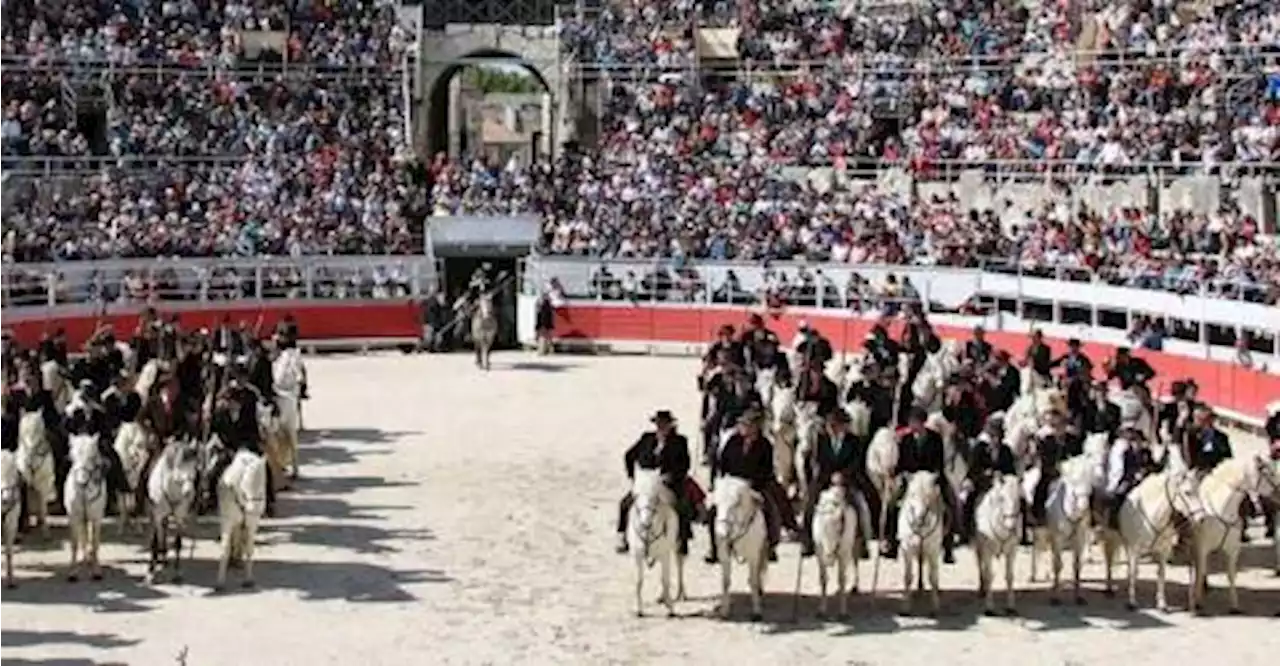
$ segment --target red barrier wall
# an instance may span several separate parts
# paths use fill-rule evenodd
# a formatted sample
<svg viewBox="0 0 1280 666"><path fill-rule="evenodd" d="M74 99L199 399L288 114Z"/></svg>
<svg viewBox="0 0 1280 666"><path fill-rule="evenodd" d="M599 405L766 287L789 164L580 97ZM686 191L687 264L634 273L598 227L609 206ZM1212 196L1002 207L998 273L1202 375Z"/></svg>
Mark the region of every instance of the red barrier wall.
<svg viewBox="0 0 1280 666"><path fill-rule="evenodd" d="M710 341L719 325L730 324L741 329L752 310L743 308L694 308L679 306L612 306L572 304L557 311L555 334L558 338L610 341L650 341L700 343ZM1280 397L1280 376L1247 369L1231 364L1139 349L1134 349L1134 355L1145 359L1158 373L1156 389L1163 395L1173 380L1191 378L1198 384L1201 398L1215 406L1260 419L1265 418L1265 404ZM864 318L807 314L788 314L767 318L767 324L787 345L794 336L799 322L802 318L829 339L837 350L859 350L873 322ZM1005 349L1020 359L1028 343L1026 334L989 331L986 339L996 347ZM1114 355L1115 346L1087 342L1083 347L1101 373L1101 361ZM943 338L970 339L972 330L938 324L935 328ZM1067 341L1045 338L1057 354L1065 351ZM898 322L890 332L896 334Z"/></svg>
<svg viewBox="0 0 1280 666"><path fill-rule="evenodd" d="M242 321L253 327L261 319L259 330L265 337L285 315L292 314L297 321L300 334L304 340L370 339L407 337L415 338L421 335L421 321L419 307L411 302L365 302L347 304L269 303L197 310L165 311L161 305L156 307L162 316L177 315L183 330L217 327L226 316L236 326ZM87 315L44 318L40 316L20 317L5 317L3 324L24 347L38 343L42 336L59 328L65 328L71 350L78 350L99 325L111 324L118 336L132 336L140 315L135 311L125 314L109 314L103 317Z"/></svg>

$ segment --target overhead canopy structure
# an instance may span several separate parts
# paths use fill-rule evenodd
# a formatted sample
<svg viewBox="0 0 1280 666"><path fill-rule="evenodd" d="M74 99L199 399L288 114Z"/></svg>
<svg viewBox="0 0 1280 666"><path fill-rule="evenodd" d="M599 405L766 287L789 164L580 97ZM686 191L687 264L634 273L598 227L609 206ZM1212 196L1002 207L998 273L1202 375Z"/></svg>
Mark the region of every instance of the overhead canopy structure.
<svg viewBox="0 0 1280 666"><path fill-rule="evenodd" d="M491 257L518 257L530 254L540 235L541 225L538 216L439 216L426 218L424 236L429 254L442 258L486 256Z"/></svg>

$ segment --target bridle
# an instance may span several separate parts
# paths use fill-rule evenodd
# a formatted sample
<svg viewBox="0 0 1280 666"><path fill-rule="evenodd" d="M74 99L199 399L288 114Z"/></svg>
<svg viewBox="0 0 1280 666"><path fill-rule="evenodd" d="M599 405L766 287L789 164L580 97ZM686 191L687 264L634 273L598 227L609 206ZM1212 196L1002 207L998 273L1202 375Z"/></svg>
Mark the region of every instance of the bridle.
<svg viewBox="0 0 1280 666"><path fill-rule="evenodd" d="M999 510L996 516L997 521L993 521L992 527L1000 530L994 534L997 542L1002 546L1017 538L1019 534L1018 526L1021 512L1017 496L1011 501L1002 494L1002 487L1006 482L1002 480L1009 477L1000 477L1000 480L987 491L986 496L990 496L994 494L993 503Z"/></svg>
<svg viewBox="0 0 1280 666"><path fill-rule="evenodd" d="M755 500L752 491L744 485L744 492L740 493L736 502L725 511L718 513L717 522L722 522L726 525L725 535L729 552L733 552L737 544L749 531L760 511L760 501ZM744 503L744 498L750 498L750 511L745 520L736 521L732 518L738 508Z"/></svg>
<svg viewBox="0 0 1280 666"><path fill-rule="evenodd" d="M942 517L939 505L941 501L941 488L935 485L934 488L935 492L931 498L921 503L906 501L901 514L906 517L909 526L913 535L922 540L933 535L942 528Z"/></svg>

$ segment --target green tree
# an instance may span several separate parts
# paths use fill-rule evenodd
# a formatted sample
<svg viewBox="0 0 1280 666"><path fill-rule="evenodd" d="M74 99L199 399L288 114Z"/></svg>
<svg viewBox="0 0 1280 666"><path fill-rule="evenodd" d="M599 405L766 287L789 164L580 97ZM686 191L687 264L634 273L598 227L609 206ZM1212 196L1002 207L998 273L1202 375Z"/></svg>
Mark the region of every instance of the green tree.
<svg viewBox="0 0 1280 666"><path fill-rule="evenodd" d="M469 86L477 89L486 94L511 94L534 93L542 92L542 87L536 78L523 70L515 71L503 68L482 65L467 68L464 72L464 80Z"/></svg>

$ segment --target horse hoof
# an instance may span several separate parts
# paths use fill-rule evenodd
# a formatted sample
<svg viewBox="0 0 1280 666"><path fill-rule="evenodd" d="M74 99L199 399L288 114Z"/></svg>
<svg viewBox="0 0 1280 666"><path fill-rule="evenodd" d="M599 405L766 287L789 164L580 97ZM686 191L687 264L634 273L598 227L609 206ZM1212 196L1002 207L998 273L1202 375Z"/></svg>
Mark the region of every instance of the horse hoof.
<svg viewBox="0 0 1280 666"><path fill-rule="evenodd" d="M754 612L750 616L750 620L753 622L759 622L763 620L763 617L762 613Z"/></svg>
<svg viewBox="0 0 1280 666"><path fill-rule="evenodd" d="M1112 599L1115 598L1116 594L1115 590L1111 589L1107 589L1103 591L1104 598Z"/></svg>
<svg viewBox="0 0 1280 666"><path fill-rule="evenodd" d="M984 616L993 618L995 617L999 617L999 614L993 609L988 609L984 610Z"/></svg>
<svg viewBox="0 0 1280 666"><path fill-rule="evenodd" d="M1238 616L1243 615L1242 609L1236 608L1232 608L1227 611L1228 615L1234 616Z"/></svg>
<svg viewBox="0 0 1280 666"><path fill-rule="evenodd" d="M1049 600L1049 605L1055 607L1060 606L1061 602L1059 598L1055 597L1051 597Z"/></svg>
<svg viewBox="0 0 1280 666"><path fill-rule="evenodd" d="M1087 599L1082 596L1077 596L1074 601L1077 606L1084 606L1088 605Z"/></svg>
<svg viewBox="0 0 1280 666"><path fill-rule="evenodd" d="M14 582L6 582L5 585L5 589L10 590L16 589L18 585Z"/></svg>
<svg viewBox="0 0 1280 666"><path fill-rule="evenodd" d="M644 612L640 610L635 611L635 617L638 618L643 618L644 616Z"/></svg>
<svg viewBox="0 0 1280 666"><path fill-rule="evenodd" d="M244 589L251 589L255 587L255 581L251 579L247 579L242 581L241 586Z"/></svg>
<svg viewBox="0 0 1280 666"><path fill-rule="evenodd" d="M75 574L68 574L66 577L66 583L76 583L78 580L78 576Z"/></svg>
<svg viewBox="0 0 1280 666"><path fill-rule="evenodd" d="M1004 613L1006 617L1017 617L1018 613L1017 609L1013 607L1006 608Z"/></svg>
<svg viewBox="0 0 1280 666"><path fill-rule="evenodd" d="M676 613L674 609L668 609L667 613L667 617L670 618L674 618L676 617Z"/></svg>
<svg viewBox="0 0 1280 666"><path fill-rule="evenodd" d="M1126 603L1125 607L1128 611L1132 612L1136 612L1138 610L1138 606L1133 603Z"/></svg>
<svg viewBox="0 0 1280 666"><path fill-rule="evenodd" d="M91 581L103 581L103 574L100 572L96 572L91 575Z"/></svg>

